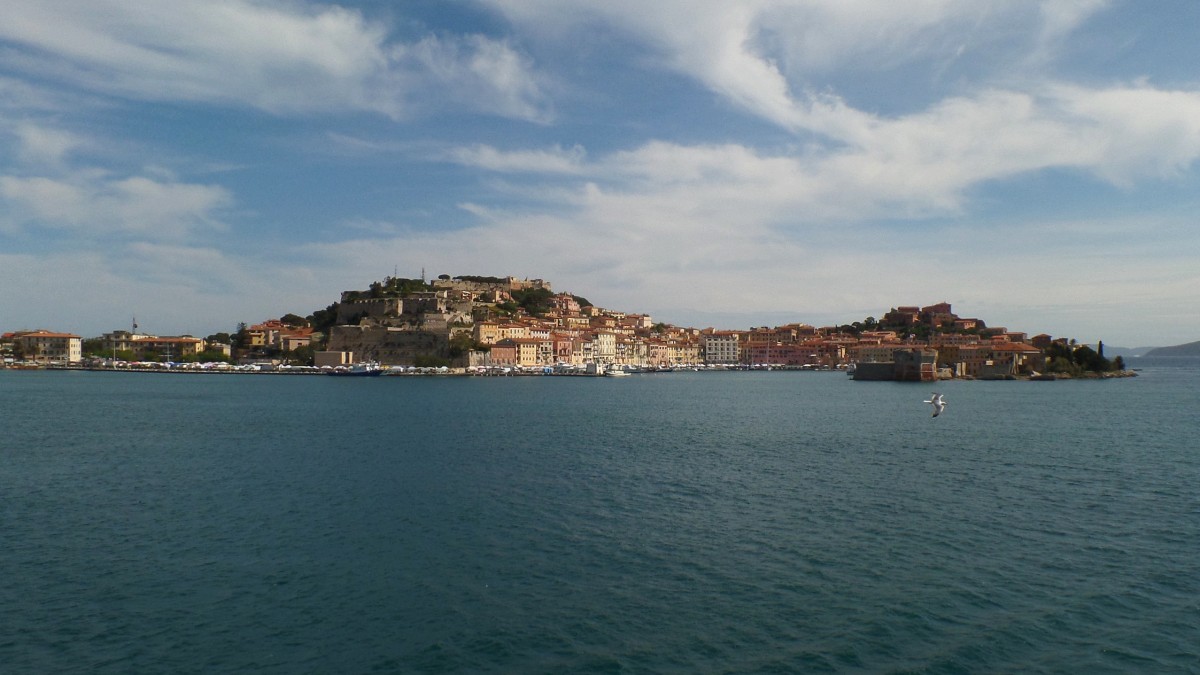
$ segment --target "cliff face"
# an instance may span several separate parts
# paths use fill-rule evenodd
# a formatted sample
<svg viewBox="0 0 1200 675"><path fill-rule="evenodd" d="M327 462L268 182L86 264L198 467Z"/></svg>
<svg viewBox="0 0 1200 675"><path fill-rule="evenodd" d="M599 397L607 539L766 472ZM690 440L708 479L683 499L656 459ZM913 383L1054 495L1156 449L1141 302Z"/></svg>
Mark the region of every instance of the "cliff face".
<svg viewBox="0 0 1200 675"><path fill-rule="evenodd" d="M1175 356L1200 356L1200 341L1173 346L1156 348L1145 353L1144 356L1154 357Z"/></svg>

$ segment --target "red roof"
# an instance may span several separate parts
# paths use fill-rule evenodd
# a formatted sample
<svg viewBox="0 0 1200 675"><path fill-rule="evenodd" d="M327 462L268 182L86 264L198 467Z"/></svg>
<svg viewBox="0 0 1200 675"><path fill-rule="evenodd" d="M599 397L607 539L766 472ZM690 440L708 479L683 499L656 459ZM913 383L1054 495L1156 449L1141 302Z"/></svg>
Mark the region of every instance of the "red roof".
<svg viewBox="0 0 1200 675"><path fill-rule="evenodd" d="M69 338L82 339L81 336L64 333L58 333L42 330L38 330L34 331L23 331L14 333L12 338L31 337L60 338Z"/></svg>

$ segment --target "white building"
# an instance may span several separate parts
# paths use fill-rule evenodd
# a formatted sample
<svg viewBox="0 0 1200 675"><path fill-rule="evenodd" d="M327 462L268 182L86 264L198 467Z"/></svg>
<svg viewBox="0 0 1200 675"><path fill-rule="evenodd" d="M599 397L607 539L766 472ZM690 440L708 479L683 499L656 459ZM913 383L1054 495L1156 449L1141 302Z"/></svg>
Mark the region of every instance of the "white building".
<svg viewBox="0 0 1200 675"><path fill-rule="evenodd" d="M735 332L727 332L723 331L703 335L704 361L709 364L731 365L740 363L740 354L739 350L740 342L739 335Z"/></svg>

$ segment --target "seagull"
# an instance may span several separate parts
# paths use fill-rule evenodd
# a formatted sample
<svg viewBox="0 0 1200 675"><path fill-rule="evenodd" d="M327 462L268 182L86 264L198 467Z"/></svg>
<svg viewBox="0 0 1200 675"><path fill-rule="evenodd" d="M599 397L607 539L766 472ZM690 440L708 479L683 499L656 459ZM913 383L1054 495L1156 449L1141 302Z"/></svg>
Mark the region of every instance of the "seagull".
<svg viewBox="0 0 1200 675"><path fill-rule="evenodd" d="M933 406L933 412L932 417L937 417L945 408L946 404L941 393L934 392L930 399L922 402L930 404Z"/></svg>

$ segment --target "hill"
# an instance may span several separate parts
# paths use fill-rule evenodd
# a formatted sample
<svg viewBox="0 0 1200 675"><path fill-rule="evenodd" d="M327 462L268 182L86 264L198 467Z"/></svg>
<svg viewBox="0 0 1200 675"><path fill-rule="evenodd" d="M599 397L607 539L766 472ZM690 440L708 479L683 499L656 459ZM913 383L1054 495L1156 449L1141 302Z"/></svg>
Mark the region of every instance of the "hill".
<svg viewBox="0 0 1200 675"><path fill-rule="evenodd" d="M1115 347L1105 343L1104 348L1104 356L1112 358L1119 356L1126 359L1143 356L1152 350L1157 348L1152 346L1145 346L1133 348L1125 347Z"/></svg>
<svg viewBox="0 0 1200 675"><path fill-rule="evenodd" d="M1173 346L1155 348L1146 353L1145 356L1153 357L1176 356L1200 356L1200 341Z"/></svg>

